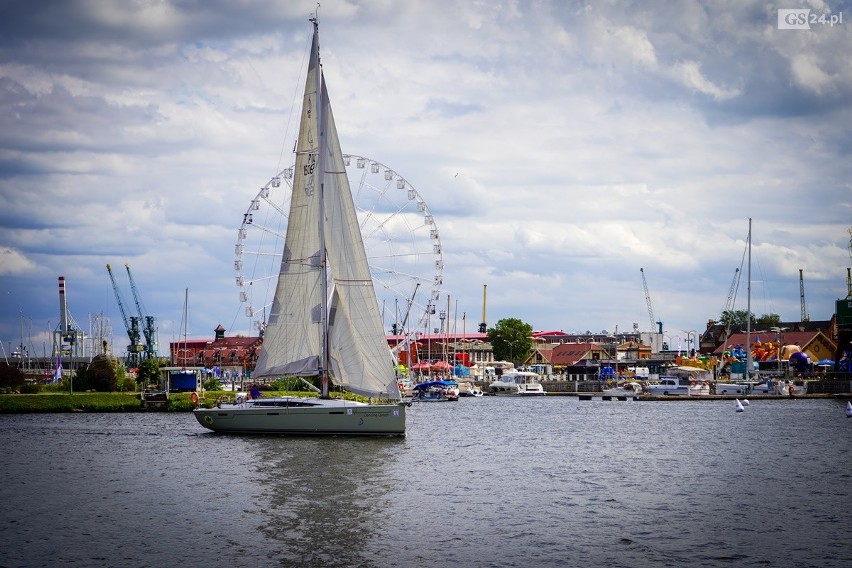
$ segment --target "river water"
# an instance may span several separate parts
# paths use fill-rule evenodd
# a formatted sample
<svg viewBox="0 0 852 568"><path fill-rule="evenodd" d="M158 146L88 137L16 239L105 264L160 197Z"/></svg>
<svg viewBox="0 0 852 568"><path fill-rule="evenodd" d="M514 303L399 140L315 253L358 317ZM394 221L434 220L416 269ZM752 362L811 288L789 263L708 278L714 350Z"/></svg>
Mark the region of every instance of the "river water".
<svg viewBox="0 0 852 568"><path fill-rule="evenodd" d="M574 397L523 399L485 397L450 403L417 403L409 410L408 435L401 439L326 438L216 435L201 428L189 413L0 415L0 447L3 477L0 483L0 566L431 566L533 567L538 566L629 567L759 566L852 567L852 419L845 418L845 402L830 400L756 400L740 414L729 401L629 402L580 401Z"/></svg>

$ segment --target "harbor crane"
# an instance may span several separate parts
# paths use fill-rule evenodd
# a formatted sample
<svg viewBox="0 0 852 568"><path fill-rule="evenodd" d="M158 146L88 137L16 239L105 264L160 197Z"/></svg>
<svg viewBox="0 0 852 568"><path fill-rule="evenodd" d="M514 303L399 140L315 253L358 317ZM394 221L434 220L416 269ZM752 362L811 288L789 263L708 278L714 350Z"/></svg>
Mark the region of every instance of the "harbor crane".
<svg viewBox="0 0 852 568"><path fill-rule="evenodd" d="M729 311L733 310L737 288L738 288L739 274L740 268L735 268L734 276L731 283L723 312Z"/></svg>
<svg viewBox="0 0 852 568"><path fill-rule="evenodd" d="M640 272L642 276L642 279L646 302L651 326L650 330L653 334L658 328L658 332L662 334L662 322L656 320L653 311L651 299L649 292L645 275L644 268L640 268Z"/></svg>
<svg viewBox="0 0 852 568"><path fill-rule="evenodd" d="M106 266L125 327L129 341L127 348L127 356L125 364L129 368L137 367L140 361L140 353L143 353L145 348L140 341L141 336L139 326L140 318L136 316L127 316L118 286L112 273L110 263Z"/></svg>
<svg viewBox="0 0 852 568"><path fill-rule="evenodd" d="M156 332L155 317L148 315L143 315L143 306L139 296L137 288L130 269L129 264L125 263L125 266L136 306L140 322L144 321L142 332L145 338L145 348L144 355L145 359L157 357L158 346L156 340Z"/></svg>

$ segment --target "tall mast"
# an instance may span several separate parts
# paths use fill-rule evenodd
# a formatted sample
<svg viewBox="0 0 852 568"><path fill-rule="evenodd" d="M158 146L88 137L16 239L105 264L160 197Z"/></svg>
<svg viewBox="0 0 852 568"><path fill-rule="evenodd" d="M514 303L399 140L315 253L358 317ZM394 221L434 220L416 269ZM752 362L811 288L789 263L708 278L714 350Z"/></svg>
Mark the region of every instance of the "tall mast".
<svg viewBox="0 0 852 568"><path fill-rule="evenodd" d="M747 299L747 343L746 348L747 358L746 379L750 378L752 370L751 339L751 310L750 306L751 298L751 256L752 234L752 219L749 217L748 244L748 268Z"/></svg>
<svg viewBox="0 0 852 568"><path fill-rule="evenodd" d="M320 330L321 334L320 343L321 352L319 364L319 368L321 383L321 398L329 398L329 371L330 363L329 359L328 306L328 259L324 227L325 215L324 185L325 171L325 152L327 132L327 118L325 110L325 99L323 91L323 76L320 62L319 49L318 18L314 17L309 20L313 23L314 33L313 42L315 46L312 56L314 61L316 88L316 96L315 111L317 115L318 139L315 174L319 177L319 190L318 194L319 204L319 240L321 279L321 321Z"/></svg>

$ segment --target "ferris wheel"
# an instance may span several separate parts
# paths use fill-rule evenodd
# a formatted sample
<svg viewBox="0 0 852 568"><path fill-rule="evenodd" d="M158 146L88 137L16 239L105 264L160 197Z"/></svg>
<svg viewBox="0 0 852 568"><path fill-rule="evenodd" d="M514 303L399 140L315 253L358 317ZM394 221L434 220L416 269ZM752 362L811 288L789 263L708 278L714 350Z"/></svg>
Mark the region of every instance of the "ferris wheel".
<svg viewBox="0 0 852 568"><path fill-rule="evenodd" d="M428 318L434 314L442 283L443 262L439 233L434 218L422 197L408 181L392 169L377 161L364 157L350 154L343 157L385 331L403 336L404 343L414 338L415 333L428 324ZM245 314L261 332L265 328L277 283L289 213L294 167L290 166L270 179L251 201L238 231L234 265L240 302L245 305Z"/></svg>

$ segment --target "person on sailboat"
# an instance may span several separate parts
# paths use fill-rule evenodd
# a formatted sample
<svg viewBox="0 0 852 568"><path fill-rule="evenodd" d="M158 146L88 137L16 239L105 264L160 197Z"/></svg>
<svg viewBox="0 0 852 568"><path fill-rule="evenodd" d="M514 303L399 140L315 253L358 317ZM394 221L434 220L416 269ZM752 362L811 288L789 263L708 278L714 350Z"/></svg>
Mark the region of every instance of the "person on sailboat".
<svg viewBox="0 0 852 568"><path fill-rule="evenodd" d="M250 390L250 396L252 399L256 399L261 398L262 394L257 385L252 385L252 386Z"/></svg>

